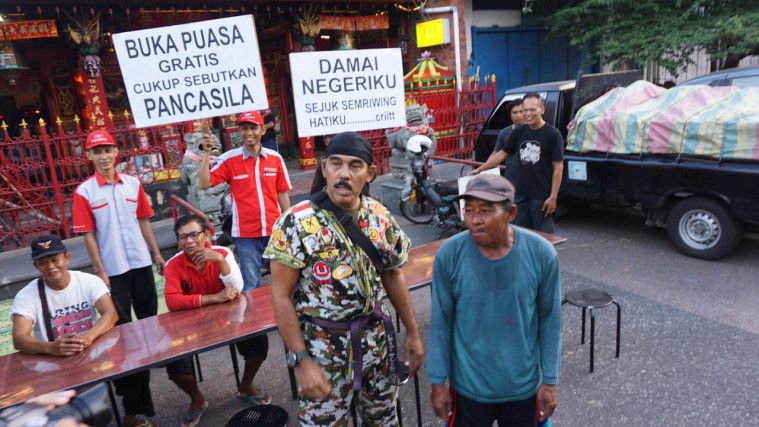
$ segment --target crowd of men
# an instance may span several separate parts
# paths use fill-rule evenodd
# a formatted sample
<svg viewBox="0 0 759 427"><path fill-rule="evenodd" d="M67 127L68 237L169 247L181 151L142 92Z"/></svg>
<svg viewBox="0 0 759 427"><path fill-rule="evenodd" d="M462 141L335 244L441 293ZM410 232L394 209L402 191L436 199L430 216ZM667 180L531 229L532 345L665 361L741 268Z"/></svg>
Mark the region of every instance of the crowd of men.
<svg viewBox="0 0 759 427"><path fill-rule="evenodd" d="M242 113L238 120L243 144L215 159L203 155L198 184L203 189L225 182L231 187L233 216L232 232L240 263L229 248L213 245L205 218L190 215L179 218L174 227L179 252L167 262L162 258L148 220L154 213L138 179L116 172L117 143L107 131L94 131L87 137L86 152L96 172L75 190L73 208L75 232L83 233L95 275L68 270L70 256L60 238L51 234L32 241L32 261L41 275L17 294L12 310L14 346L22 352L67 356L79 353L116 324L155 315L158 307L152 267L165 276L165 299L169 310L201 310L204 305L225 303L259 286L262 257L271 261L272 308L298 384L298 422L305 426L347 425L352 402L365 425L398 426L396 407L400 383L419 369L425 359L432 390L430 401L435 414L453 426L536 426L546 422L555 409L561 344L560 290L558 256L552 245L527 227L551 232L561 174L562 142L559 132L542 120L542 99L533 93L511 107L514 126L503 130L495 152L475 174L520 153L511 176L519 182L517 189L503 176L484 174L471 180L459 198L465 200L464 221L468 230L446 240L436 255L433 268L430 329L426 352L401 268L407 260L410 240L387 208L364 192L377 174L370 143L360 133L346 132L333 136L318 166L323 184L317 184L309 199L290 207L290 183L285 163L276 150L261 146L268 122L257 112ZM148 369L115 381L125 409L124 427L151 426L154 409ZM236 344L246 362L237 397L253 405L270 403L272 398L253 381L268 352L268 337L262 335ZM189 410L177 418L183 426L197 426L209 405L194 377L190 357L166 365L169 378L191 398ZM387 307L382 302L386 295L407 330L402 348L398 345Z"/></svg>

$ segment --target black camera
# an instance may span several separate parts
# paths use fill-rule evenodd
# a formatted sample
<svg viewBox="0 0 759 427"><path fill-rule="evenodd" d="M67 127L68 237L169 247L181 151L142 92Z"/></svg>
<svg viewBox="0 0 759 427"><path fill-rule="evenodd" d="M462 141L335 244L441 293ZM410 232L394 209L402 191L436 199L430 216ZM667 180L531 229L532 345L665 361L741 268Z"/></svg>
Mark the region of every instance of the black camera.
<svg viewBox="0 0 759 427"><path fill-rule="evenodd" d="M78 394L67 404L50 410L45 406L37 403L26 403L3 410L0 414L0 427L31 427L54 426L57 422L66 418L72 418L78 422L94 427L105 427L110 423L112 414L109 402L107 383L101 383Z"/></svg>

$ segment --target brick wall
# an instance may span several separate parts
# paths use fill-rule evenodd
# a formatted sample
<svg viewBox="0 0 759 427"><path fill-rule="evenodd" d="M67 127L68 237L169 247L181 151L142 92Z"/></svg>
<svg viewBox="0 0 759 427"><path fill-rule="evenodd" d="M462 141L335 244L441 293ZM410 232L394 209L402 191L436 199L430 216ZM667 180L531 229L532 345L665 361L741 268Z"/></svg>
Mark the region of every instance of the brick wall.
<svg viewBox="0 0 759 427"><path fill-rule="evenodd" d="M461 66L462 80L462 86L466 83L468 79L467 55L466 42L467 39L466 32L467 31L464 18L464 4L463 0L430 0L427 4L427 8L454 6L458 7L459 21L459 53ZM455 35L451 33L451 42L449 45L437 46L429 48L420 49L419 55L422 50L429 50L438 62L449 67L449 69L455 71L455 46L454 39ZM419 22L430 19L447 18L451 20L451 31L454 31L453 13L446 13L444 14L424 15L417 21Z"/></svg>

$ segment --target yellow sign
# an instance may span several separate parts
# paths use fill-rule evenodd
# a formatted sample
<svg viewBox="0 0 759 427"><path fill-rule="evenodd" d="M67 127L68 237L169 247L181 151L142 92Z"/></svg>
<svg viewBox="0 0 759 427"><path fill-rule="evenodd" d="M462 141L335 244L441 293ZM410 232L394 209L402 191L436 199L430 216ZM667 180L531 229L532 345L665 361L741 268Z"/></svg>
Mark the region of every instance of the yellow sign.
<svg viewBox="0 0 759 427"><path fill-rule="evenodd" d="M438 19L419 23L416 24L416 31L417 47L421 48L426 47L450 43L450 24L448 19Z"/></svg>

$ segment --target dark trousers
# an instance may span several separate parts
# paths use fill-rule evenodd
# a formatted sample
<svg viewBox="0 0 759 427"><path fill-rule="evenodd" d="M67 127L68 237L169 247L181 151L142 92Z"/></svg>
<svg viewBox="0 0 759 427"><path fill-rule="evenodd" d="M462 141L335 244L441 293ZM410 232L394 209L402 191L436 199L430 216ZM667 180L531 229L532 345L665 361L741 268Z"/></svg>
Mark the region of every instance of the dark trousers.
<svg viewBox="0 0 759 427"><path fill-rule="evenodd" d="M138 319L153 316L157 314L157 296L152 266L146 266L146 267L133 269L119 275L109 277L111 285L111 295L119 317L118 324L126 323L132 321L132 307Z"/></svg>
<svg viewBox="0 0 759 427"><path fill-rule="evenodd" d="M452 403L452 413L448 421L449 427L473 427L492 426L497 419L499 427L535 427L537 422L536 413L537 403L536 396L524 400L499 403L482 403L462 396L451 389Z"/></svg>
<svg viewBox="0 0 759 427"><path fill-rule="evenodd" d="M157 297L152 266L141 268L133 269L120 275L110 277L111 295L119 317L118 325L132 321L132 306L138 319L157 315ZM149 385L150 381L150 370L145 370L113 381L117 394L121 396L126 415L135 415L142 414L148 416L154 416L155 414Z"/></svg>
<svg viewBox="0 0 759 427"><path fill-rule="evenodd" d="M517 197L515 201L517 206L517 215L513 222L515 225L552 234L556 232L553 215L545 216L543 210L544 199L530 199Z"/></svg>

